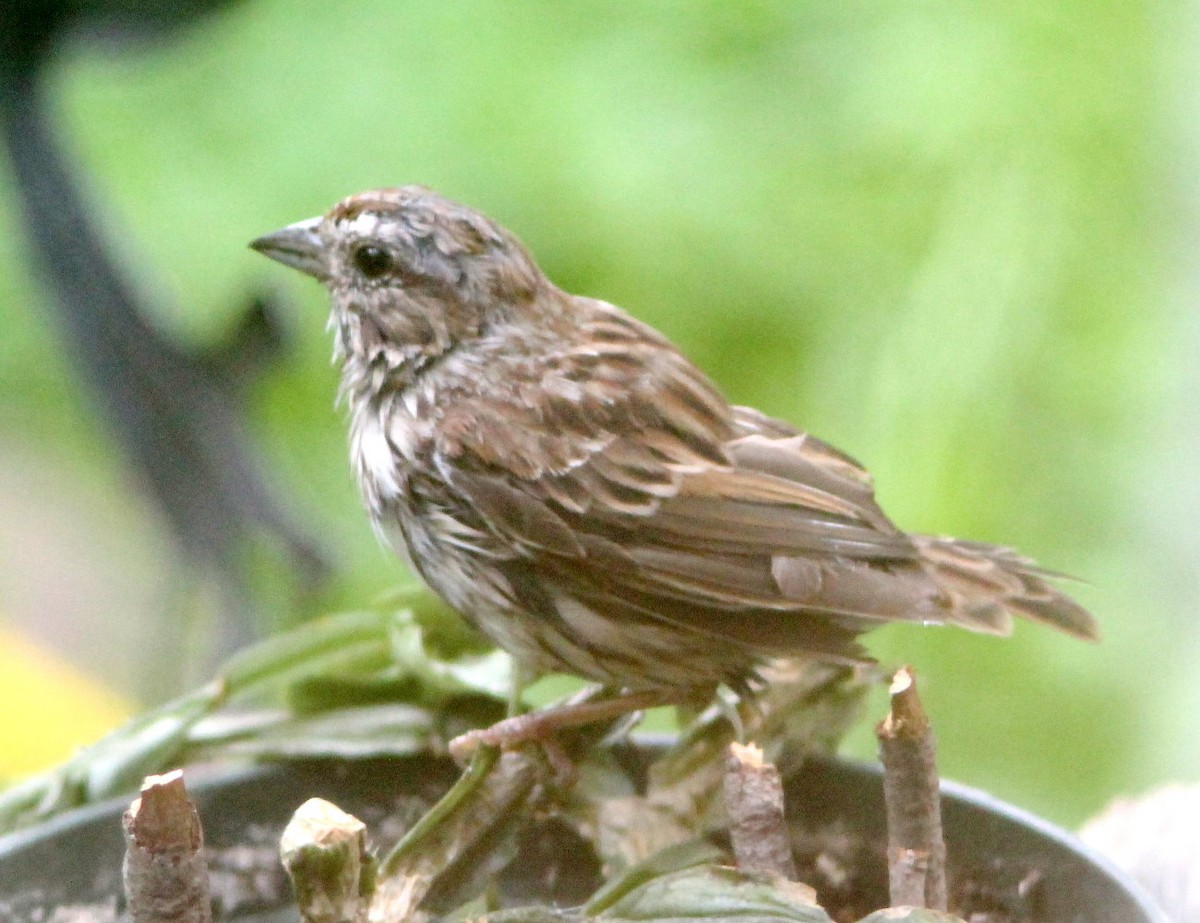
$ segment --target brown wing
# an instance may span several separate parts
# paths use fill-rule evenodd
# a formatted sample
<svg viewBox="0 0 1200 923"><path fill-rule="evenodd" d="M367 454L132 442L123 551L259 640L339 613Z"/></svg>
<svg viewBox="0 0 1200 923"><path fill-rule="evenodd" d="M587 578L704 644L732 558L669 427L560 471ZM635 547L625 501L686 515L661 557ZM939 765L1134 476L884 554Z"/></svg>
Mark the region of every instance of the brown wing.
<svg viewBox="0 0 1200 923"><path fill-rule="evenodd" d="M443 473L458 497L475 512L496 544L490 553L520 570L519 584L540 584L543 596L568 596L583 602L595 613L653 621L765 652L810 651L852 659L862 656L852 636L879 619L940 620L945 614L937 588L917 562L920 555L910 539L891 524L875 504L869 478L855 462L818 441L748 410L731 408L702 374L661 341L652 342L652 358L636 357L643 374L619 389L609 386L608 374L628 353L614 332L600 361L593 362L581 400L550 399L541 416L553 425L490 427L476 439L464 433ZM575 457L561 465L562 452L544 453L545 465L527 448L532 432L570 435Z"/></svg>
<svg viewBox="0 0 1200 923"><path fill-rule="evenodd" d="M1032 563L996 546L904 534L891 523L875 502L870 478L859 464L821 441L749 408L731 407L708 379L656 332L609 306L588 301L585 335L547 358L508 412L485 419L467 409L455 441L441 453L456 515L478 518L472 527L491 538L486 554L510 570L510 582L527 597L520 603L553 618L553 598L573 597L604 618L640 619L761 652L809 651L846 659L862 656L853 635L881 621L947 622L984 632L1007 633L1014 612L1086 638L1097 634L1091 616L1045 581Z"/></svg>

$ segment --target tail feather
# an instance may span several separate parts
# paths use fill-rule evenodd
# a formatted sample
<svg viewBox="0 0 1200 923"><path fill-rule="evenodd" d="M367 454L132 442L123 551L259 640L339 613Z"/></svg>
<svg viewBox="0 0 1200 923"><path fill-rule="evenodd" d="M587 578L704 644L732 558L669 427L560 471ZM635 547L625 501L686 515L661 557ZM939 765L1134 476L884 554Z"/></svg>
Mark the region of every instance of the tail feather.
<svg viewBox="0 0 1200 923"><path fill-rule="evenodd" d="M1049 625L1073 636L1088 640L1098 640L1099 630L1093 615L1048 581L1063 576L1046 570L1008 548L942 537L913 536L929 572L948 597L950 614L946 621L975 631L994 634L1007 634L1011 629L1011 615L1016 615Z"/></svg>

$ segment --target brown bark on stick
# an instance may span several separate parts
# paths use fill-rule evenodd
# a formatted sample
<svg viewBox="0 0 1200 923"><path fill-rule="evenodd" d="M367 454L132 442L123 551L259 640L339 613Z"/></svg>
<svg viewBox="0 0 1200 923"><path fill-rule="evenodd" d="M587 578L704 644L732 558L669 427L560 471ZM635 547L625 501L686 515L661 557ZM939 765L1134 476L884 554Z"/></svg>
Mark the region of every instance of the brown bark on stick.
<svg viewBox="0 0 1200 923"><path fill-rule="evenodd" d="M163 775L146 777L140 797L133 802L123 817L126 846L123 877L129 916L133 923L211 923L211 905L207 869L203 853L203 836L198 815L186 792L181 769Z"/></svg>
<svg viewBox="0 0 1200 923"><path fill-rule="evenodd" d="M889 843L888 849L890 898L893 905L921 906L943 911L946 907L945 850L941 824L939 782L936 764L934 735L917 693L913 670L904 666L896 674L890 687L891 703L889 714L876 728L885 775L884 781Z"/></svg>
<svg viewBox="0 0 1200 923"><path fill-rule="evenodd" d="M762 751L754 745L744 746L734 742L727 749L724 794L733 850L738 868L743 871L773 873L794 881L797 875L784 816L784 797L779 772L772 763L764 763Z"/></svg>

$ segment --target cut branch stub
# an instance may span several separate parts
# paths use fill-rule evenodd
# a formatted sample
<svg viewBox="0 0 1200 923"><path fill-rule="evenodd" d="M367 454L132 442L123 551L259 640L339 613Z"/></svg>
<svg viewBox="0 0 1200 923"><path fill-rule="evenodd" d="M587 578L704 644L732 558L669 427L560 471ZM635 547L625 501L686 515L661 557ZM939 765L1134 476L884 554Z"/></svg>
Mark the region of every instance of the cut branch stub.
<svg viewBox="0 0 1200 923"><path fill-rule="evenodd" d="M211 923L211 907L207 869L203 852L203 835L198 815L186 792L182 771L177 769L165 774L146 776L140 797L133 801L123 818L126 848L123 870L123 879L130 920L137 923Z"/></svg>
<svg viewBox="0 0 1200 923"><path fill-rule="evenodd" d="M888 716L876 726L876 734L880 744L880 757L884 767L884 784L887 812L890 897L893 905L929 907L938 910L946 910L945 848L942 832L938 773L936 764L934 735L917 693L915 677L911 668L906 666L897 671L890 688L891 706Z"/></svg>
<svg viewBox="0 0 1200 923"><path fill-rule="evenodd" d="M301 917L306 923L366 923L374 882L374 861L366 849L365 824L330 802L312 797L297 809L281 837L280 858L291 881Z"/></svg>
<svg viewBox="0 0 1200 923"><path fill-rule="evenodd" d="M745 746L732 742L727 749L724 794L732 845L738 868L745 872L770 872L791 880L797 877L784 815L784 794L778 770L772 763L764 762L762 750L752 744Z"/></svg>

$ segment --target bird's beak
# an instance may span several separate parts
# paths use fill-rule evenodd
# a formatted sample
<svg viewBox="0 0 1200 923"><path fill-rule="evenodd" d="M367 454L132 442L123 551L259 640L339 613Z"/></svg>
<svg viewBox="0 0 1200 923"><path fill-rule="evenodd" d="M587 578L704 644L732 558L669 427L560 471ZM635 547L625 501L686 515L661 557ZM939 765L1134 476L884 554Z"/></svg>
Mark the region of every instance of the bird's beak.
<svg viewBox="0 0 1200 923"><path fill-rule="evenodd" d="M292 224L252 241L249 246L253 249L276 261L305 273L323 282L328 278L328 270L325 251L318 230L321 218L314 218Z"/></svg>

